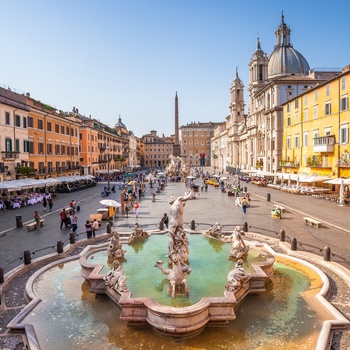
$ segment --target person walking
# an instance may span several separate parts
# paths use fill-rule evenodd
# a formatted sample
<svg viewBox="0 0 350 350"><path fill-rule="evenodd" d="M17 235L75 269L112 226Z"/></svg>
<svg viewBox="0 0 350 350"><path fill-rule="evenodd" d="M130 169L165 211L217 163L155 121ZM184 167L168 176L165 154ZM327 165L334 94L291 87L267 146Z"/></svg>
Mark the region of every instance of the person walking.
<svg viewBox="0 0 350 350"><path fill-rule="evenodd" d="M128 218L129 209L128 202L124 202L124 209L125 217Z"/></svg>
<svg viewBox="0 0 350 350"><path fill-rule="evenodd" d="M134 204L134 212L136 216L137 219L138 217L139 205L137 201L135 201Z"/></svg>
<svg viewBox="0 0 350 350"><path fill-rule="evenodd" d="M61 213L60 211L60 215L61 221L60 228L61 230L64 223L66 228L67 226L66 218L67 218L65 209L62 209Z"/></svg>
<svg viewBox="0 0 350 350"><path fill-rule="evenodd" d="M49 207L49 211L51 212L52 211L53 203L52 198L48 198L47 200Z"/></svg>
<svg viewBox="0 0 350 350"><path fill-rule="evenodd" d="M47 203L46 195L44 195L42 205L43 203L44 211L46 211Z"/></svg>
<svg viewBox="0 0 350 350"><path fill-rule="evenodd" d="M36 211L34 211L34 218L36 225L36 229L39 230L40 230L41 224L41 218L38 212Z"/></svg>
<svg viewBox="0 0 350 350"><path fill-rule="evenodd" d="M71 232L76 233L77 227L77 222L78 218L76 214L75 213L74 211L70 217L71 225Z"/></svg>
<svg viewBox="0 0 350 350"><path fill-rule="evenodd" d="M94 219L93 223L92 224L92 234L95 239L96 230L98 230L99 226L99 221L98 223L97 219Z"/></svg>
<svg viewBox="0 0 350 350"><path fill-rule="evenodd" d="M246 198L245 197L242 201L241 206L242 204L242 208L243 214L246 214L246 209L248 206L248 199Z"/></svg>
<svg viewBox="0 0 350 350"><path fill-rule="evenodd" d="M87 235L87 239L93 238L92 237L92 226L89 220L86 220L85 227L85 231Z"/></svg>
<svg viewBox="0 0 350 350"><path fill-rule="evenodd" d="M152 202L155 202L155 193L152 193Z"/></svg>

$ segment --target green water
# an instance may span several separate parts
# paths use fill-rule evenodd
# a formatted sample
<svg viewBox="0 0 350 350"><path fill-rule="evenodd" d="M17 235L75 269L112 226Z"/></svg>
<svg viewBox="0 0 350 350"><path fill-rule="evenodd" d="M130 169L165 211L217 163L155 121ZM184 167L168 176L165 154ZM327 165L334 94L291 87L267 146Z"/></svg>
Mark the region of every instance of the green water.
<svg viewBox="0 0 350 350"><path fill-rule="evenodd" d="M78 260L54 267L43 274L34 283L35 294L43 300L21 323L32 323L43 350L96 350L114 350L165 349L170 350L229 349L261 350L282 349L314 349L322 321L308 306L300 296L300 292L307 290L310 284L308 278L303 274L287 265L279 263L275 264L275 273L267 287L267 292L256 296L248 296L236 310L237 319L231 322L228 328L206 328L199 336L179 342L157 336L149 329L134 329L126 327L126 322L119 320L120 313L117 307L107 298L95 298L80 275L80 265ZM223 280L234 264L227 259L229 246L210 242L206 239L207 252L193 254L197 244L190 239L191 283L195 278L195 270L200 267L204 272L199 279L202 283L200 289L205 288L202 278L206 276L218 284L222 277L210 275L213 274L224 274ZM147 243L158 248L157 240L150 240L137 247L125 247L127 262L124 267L128 274L134 271L142 275L148 268L154 277L152 289L158 290L163 296L166 289L160 286L163 276L159 269L145 266L145 260L140 258L143 252L148 252ZM221 251L225 255L223 271L213 270L209 261L214 261ZM131 261L132 250L140 261L141 265L130 270L126 267ZM161 248L160 256L152 257L151 261L166 260ZM133 282L133 289L142 291L141 282ZM191 294L198 294L193 300L200 297L196 287L191 287ZM94 258L96 264L101 257L96 254ZM198 259L191 255L198 255Z"/></svg>

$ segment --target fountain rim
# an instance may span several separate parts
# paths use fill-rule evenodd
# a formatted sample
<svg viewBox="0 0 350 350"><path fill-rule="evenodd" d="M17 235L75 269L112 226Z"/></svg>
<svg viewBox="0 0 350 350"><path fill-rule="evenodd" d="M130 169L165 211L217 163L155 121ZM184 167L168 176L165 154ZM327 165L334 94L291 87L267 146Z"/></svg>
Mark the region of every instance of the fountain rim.
<svg viewBox="0 0 350 350"><path fill-rule="evenodd" d="M286 242L281 242L276 238L266 237L257 233L250 232L246 232L246 237L250 239L256 239L259 246L263 245L267 251L277 257L297 262L310 268L322 279L322 289L314 296L319 300L321 304L330 314L334 315L335 320L324 320L322 326L317 342L316 350L321 350L326 349L334 330L343 331L350 329L350 321L338 311L326 298L330 286L329 281L326 275L316 264L323 266L329 269L350 285L350 271L337 263L323 260L322 258L311 253L304 252L292 251ZM73 256L65 256L69 252L76 246L70 244L66 246L60 258L47 264L34 273L26 282L25 292L30 301L19 314L18 313L6 327L10 329L25 330L31 350L38 350L40 347L33 325L21 323L27 316L42 300L35 295L33 288L34 283L37 278L46 271L60 264L78 260L89 246L97 248L106 244L106 242L87 246L78 254ZM5 276L5 283L0 288L0 292L4 289L7 284L10 284L12 279L17 275L28 269L29 265L23 265L8 272ZM50 259L57 254L50 254L32 261L32 268L38 264ZM279 247L286 253L277 253L270 245L276 245L277 241ZM111 234L103 234L107 237ZM255 241L250 241L246 243L251 243Z"/></svg>

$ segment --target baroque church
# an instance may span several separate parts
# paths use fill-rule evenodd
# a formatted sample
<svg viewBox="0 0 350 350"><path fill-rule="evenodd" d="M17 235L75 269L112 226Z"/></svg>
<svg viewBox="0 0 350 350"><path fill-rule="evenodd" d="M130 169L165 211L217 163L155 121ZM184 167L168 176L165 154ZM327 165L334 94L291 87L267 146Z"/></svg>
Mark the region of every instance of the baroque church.
<svg viewBox="0 0 350 350"><path fill-rule="evenodd" d="M230 112L225 122L218 126L211 141L212 159L212 165L218 169L235 172L239 170L262 170L270 172L277 172L281 170L283 131L283 109L281 105L320 83L336 76L340 72L318 71L312 70L303 55L294 48L291 42L291 29L285 22L282 12L281 21L275 32L275 45L273 51L268 55L262 50L259 38L257 39L256 48L249 63L249 102L247 114L243 111L245 107L244 94L244 85L239 76L237 68L235 78L230 87Z"/></svg>

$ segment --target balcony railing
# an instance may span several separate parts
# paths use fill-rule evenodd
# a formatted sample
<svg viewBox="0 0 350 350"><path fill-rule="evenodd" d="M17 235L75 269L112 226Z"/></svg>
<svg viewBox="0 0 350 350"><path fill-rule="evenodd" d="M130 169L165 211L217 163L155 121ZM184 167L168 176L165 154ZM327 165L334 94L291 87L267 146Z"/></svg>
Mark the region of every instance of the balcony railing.
<svg viewBox="0 0 350 350"><path fill-rule="evenodd" d="M19 156L19 152L6 151L2 151L1 154L2 159L17 159Z"/></svg>
<svg viewBox="0 0 350 350"><path fill-rule="evenodd" d="M314 138L314 147L313 149L314 153L323 152L334 152L335 139L335 135L332 135L328 136L318 137Z"/></svg>

